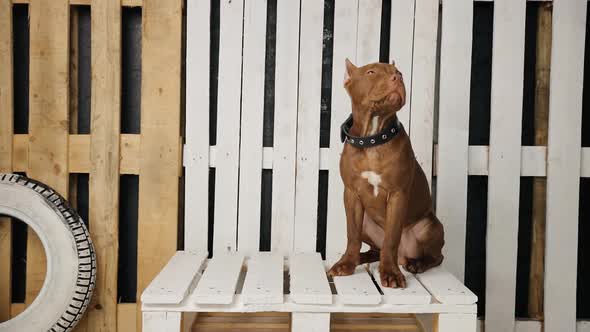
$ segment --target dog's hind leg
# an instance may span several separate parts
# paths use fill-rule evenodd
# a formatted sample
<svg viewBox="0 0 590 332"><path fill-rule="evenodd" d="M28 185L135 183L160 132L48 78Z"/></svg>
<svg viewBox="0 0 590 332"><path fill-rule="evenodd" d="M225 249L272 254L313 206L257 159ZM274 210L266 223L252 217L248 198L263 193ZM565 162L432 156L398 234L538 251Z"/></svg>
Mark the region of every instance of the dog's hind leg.
<svg viewBox="0 0 590 332"><path fill-rule="evenodd" d="M444 258L442 254L442 248L444 245L444 231L443 226L433 213L413 225L412 231L415 237L416 242L418 246L419 255L412 257L407 257L404 267L408 272L415 273L421 273L433 267L440 265Z"/></svg>

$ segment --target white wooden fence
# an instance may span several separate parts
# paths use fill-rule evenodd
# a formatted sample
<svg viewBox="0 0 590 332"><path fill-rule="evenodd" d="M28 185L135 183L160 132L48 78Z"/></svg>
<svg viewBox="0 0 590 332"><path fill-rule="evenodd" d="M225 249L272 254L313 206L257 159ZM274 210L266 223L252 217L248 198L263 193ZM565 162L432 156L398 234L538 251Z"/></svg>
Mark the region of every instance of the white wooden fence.
<svg viewBox="0 0 590 332"><path fill-rule="evenodd" d="M490 146L468 146L472 40L473 0L404 0L392 0L390 54L404 74L409 100L399 117L409 131L416 155L426 174L436 175L437 212L446 229L445 266L462 280L464 273L468 175L488 175L488 194L486 294L486 331L541 331L541 323L516 322L514 317L520 176L547 177L547 225L545 283L545 332L576 331L576 287L579 185L579 177L590 177L590 149L581 148L582 83L587 0L555 0L553 12L553 39L550 92L549 146L520 146L524 62L525 0L494 0L493 49L490 136ZM213 254L237 250L245 254L257 252L259 244L261 169L273 169L271 250L280 253L314 251L316 242L318 182L319 170L329 170L326 253L329 260L339 255L345 247L345 222L338 165L341 147L338 127L350 111L349 100L341 84L345 57L360 65L379 60L382 0L339 0L335 1L330 148L319 148L324 3L317 0L277 1L274 133L274 147L263 149L262 138L267 0L230 0L221 2L219 59L210 59L210 0L188 0L187 38L186 143L184 153L186 176L185 250L207 251L208 189L209 167L216 167ZM209 146L209 66L212 61L219 61L217 120L217 145ZM438 106L434 103L437 76L440 80ZM438 109L438 129L434 127L434 109ZM438 130L438 146L433 145L433 133ZM437 73L437 46L440 50L439 77ZM578 323L578 331L590 330L584 323Z"/></svg>

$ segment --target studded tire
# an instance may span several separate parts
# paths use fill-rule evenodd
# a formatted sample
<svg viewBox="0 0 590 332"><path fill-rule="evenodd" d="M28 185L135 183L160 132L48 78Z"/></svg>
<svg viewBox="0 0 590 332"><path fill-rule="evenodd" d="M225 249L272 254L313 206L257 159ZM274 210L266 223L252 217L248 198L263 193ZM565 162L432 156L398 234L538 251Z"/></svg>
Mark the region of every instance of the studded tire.
<svg viewBox="0 0 590 332"><path fill-rule="evenodd" d="M31 332L41 331L62 332L72 331L83 315L89 303L95 285L96 271L96 260L94 248L87 229L83 221L62 196L47 186L37 181L16 174L0 174L0 214L21 220L34 230L42 242L47 258L47 272L42 289L34 301L20 315L0 324L0 332L26 331Z"/></svg>

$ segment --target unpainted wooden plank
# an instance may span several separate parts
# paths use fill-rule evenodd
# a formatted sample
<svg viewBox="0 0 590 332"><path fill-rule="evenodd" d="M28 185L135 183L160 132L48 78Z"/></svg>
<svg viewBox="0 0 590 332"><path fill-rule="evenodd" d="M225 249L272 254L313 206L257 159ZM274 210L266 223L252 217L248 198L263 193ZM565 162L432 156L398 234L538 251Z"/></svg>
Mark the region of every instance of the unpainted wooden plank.
<svg viewBox="0 0 590 332"><path fill-rule="evenodd" d="M332 294L328 282L324 265L319 253L300 253L290 256L290 265L289 269L290 279L290 293L294 302L300 304L332 304Z"/></svg>
<svg viewBox="0 0 590 332"><path fill-rule="evenodd" d="M492 76L489 159L486 258L486 319L485 326L487 330L510 331L514 329L514 318L519 214L520 174L521 163L522 101L523 96L526 1L497 0L494 4L493 46L492 55Z"/></svg>
<svg viewBox="0 0 590 332"><path fill-rule="evenodd" d="M207 252L200 252L178 251L171 259L145 290L141 296L141 302L146 303L171 304L178 304L188 295L189 288L202 266L207 256Z"/></svg>
<svg viewBox="0 0 590 332"><path fill-rule="evenodd" d="M349 276L339 276L333 277L334 283L339 297L344 304L359 305L368 305L379 304L382 300L381 295L372 280L365 266L364 265L358 266L353 274Z"/></svg>
<svg viewBox="0 0 590 332"><path fill-rule="evenodd" d="M244 21L242 83L240 141L238 227L238 249L244 253L254 253L258 251L260 243L260 237L261 191L257 188L261 188L262 166L262 139L264 111L264 104L266 37L266 18L267 0L247 0L244 6Z"/></svg>
<svg viewBox="0 0 590 332"><path fill-rule="evenodd" d="M123 332L126 331L137 331L137 303L119 303L117 306L117 331Z"/></svg>
<svg viewBox="0 0 590 332"><path fill-rule="evenodd" d="M301 21L306 22L300 26L300 48L297 135L297 162L295 208L294 247L294 252L309 251L314 251L316 246L319 162L319 142L320 122L321 90L324 4L320 1L312 0L301 0Z"/></svg>
<svg viewBox="0 0 590 332"><path fill-rule="evenodd" d="M477 296L472 292L450 273L441 267L435 267L421 274L417 274L416 277L435 299L441 303L448 304L473 304L477 302Z"/></svg>
<svg viewBox="0 0 590 332"><path fill-rule="evenodd" d="M326 255L336 257L345 252L346 242L346 219L343 201L344 186L340 174L340 157L343 149L343 145L340 139L340 127L351 112L351 104L350 99L343 85L343 81L345 70L345 59L347 58L356 63L357 22L358 10L358 0L335 1L333 49L332 83L330 144L329 155L327 227L326 246Z"/></svg>
<svg viewBox="0 0 590 332"><path fill-rule="evenodd" d="M382 0L360 0L358 8L357 35L356 46L356 65L361 66L379 61L381 22L382 4ZM350 25L352 22L348 22Z"/></svg>
<svg viewBox="0 0 590 332"><path fill-rule="evenodd" d="M247 272L242 291L242 300L246 303L250 304L259 303L283 303L283 283L284 271L283 267L284 259L282 255L278 253L273 253L261 252L256 254L248 260Z"/></svg>
<svg viewBox="0 0 590 332"><path fill-rule="evenodd" d="M70 173L89 173L91 168L93 166L91 160L91 135L82 134L82 135L69 135L68 162L68 168ZM117 151L118 153L118 146ZM118 162L117 165L118 168Z"/></svg>
<svg viewBox="0 0 590 332"><path fill-rule="evenodd" d="M217 128L217 161L215 183L214 225L213 253L236 250L238 195L238 182L240 111L242 60L242 48L244 0L236 0L234 1L223 1L220 5L220 27L218 91ZM260 191L256 187L256 192Z"/></svg>
<svg viewBox="0 0 590 332"><path fill-rule="evenodd" d="M181 165L181 154L179 142L180 130L181 89L182 1L178 0L167 1L145 0L143 4L142 17L142 58L141 89L142 93L141 106L141 127L139 193L137 294L141 294L150 281L156 276L176 251L177 243L179 170ZM138 327L142 324L138 315Z"/></svg>
<svg viewBox="0 0 590 332"><path fill-rule="evenodd" d="M394 61L396 66L403 74L406 91L406 96L411 96L412 86L412 72L413 50L414 28L414 22L415 0L391 0L391 7L390 39L389 48L389 53L390 57L389 62ZM399 120L405 127L408 133L410 129L411 107L411 98L406 98L406 105L397 114Z"/></svg>
<svg viewBox="0 0 590 332"><path fill-rule="evenodd" d="M95 305L90 307L86 314L88 318L88 327L91 331L99 328L114 331L117 327L117 293L119 226L119 186L120 138L121 78L121 8L119 0L106 0L94 2L91 13L91 53L93 76L92 74L91 117L89 191L89 226L91 230L97 259L96 290L93 296Z"/></svg>
<svg viewBox="0 0 590 332"><path fill-rule="evenodd" d="M142 5L142 0L121 0L121 6L128 7L141 7ZM69 0L70 5L84 5L88 6L92 5L93 0ZM13 5L14 4L29 4L31 0L12 0Z"/></svg>
<svg viewBox="0 0 590 332"><path fill-rule="evenodd" d="M185 250L192 250L203 251L207 250L208 217L208 209L202 208L208 205L209 192L209 111L210 89L209 85L210 73L210 52L202 50L210 50L210 36L211 1L187 1L186 64L186 101L185 134L186 144L184 148L185 180L185 207L184 236Z"/></svg>
<svg viewBox="0 0 590 332"><path fill-rule="evenodd" d="M431 302L431 295L416 278L414 275L406 271L400 267L401 272L403 273L406 279L406 288L397 288L383 287L379 272L379 263L373 263L369 266L374 279L381 290L385 303L396 304L426 304Z"/></svg>
<svg viewBox="0 0 590 332"><path fill-rule="evenodd" d="M67 198L69 177L68 170L68 110L69 24L69 4L67 0L41 0L30 3L29 8L30 32L30 54L29 65L30 69L29 106L29 137L27 175L46 184ZM43 247L37 235L29 228L27 248L26 303L30 304L42 287L46 272L46 259Z"/></svg>
<svg viewBox="0 0 590 332"><path fill-rule="evenodd" d="M243 254L235 253L227 253L219 252L209 262L204 272L193 293L192 297L194 302L200 304L229 304L233 302L238 279L241 271L244 258Z"/></svg>
<svg viewBox="0 0 590 332"><path fill-rule="evenodd" d="M120 156L121 160L119 165L121 174L139 174L140 154L140 143L141 135L131 134L120 134Z"/></svg>
<svg viewBox="0 0 590 332"><path fill-rule="evenodd" d="M470 96L473 7L473 0L447 1L442 12L442 28L440 64L440 81L439 96L437 180L436 202L437 214L444 224L445 228L445 245L443 249L445 257L445 265L458 279L463 280L465 271L465 246L467 206L468 151Z"/></svg>
<svg viewBox="0 0 590 332"><path fill-rule="evenodd" d="M573 331L576 327L576 292L578 255L579 192L580 182L580 148L582 124L582 107L584 74L584 44L586 28L587 1L582 0L575 1L555 1L553 5L553 23L550 84L548 147L547 156L546 236L544 310L544 332Z"/></svg>
<svg viewBox="0 0 590 332"><path fill-rule="evenodd" d="M12 67L13 63L12 50L12 6L10 0L0 0L0 67L5 69L0 72L0 172L12 172L13 154L13 86ZM0 220L0 257L5 257L0 262L0 322L8 320L10 317L11 295L12 239L10 219L1 217Z"/></svg>

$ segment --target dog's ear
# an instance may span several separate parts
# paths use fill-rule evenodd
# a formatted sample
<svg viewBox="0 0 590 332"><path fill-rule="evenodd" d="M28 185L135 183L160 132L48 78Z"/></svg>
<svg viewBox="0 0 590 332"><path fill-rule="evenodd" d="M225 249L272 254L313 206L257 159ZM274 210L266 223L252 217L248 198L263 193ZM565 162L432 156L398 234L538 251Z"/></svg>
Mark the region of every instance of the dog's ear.
<svg viewBox="0 0 590 332"><path fill-rule="evenodd" d="M344 85L345 85L349 83L351 79L352 74L357 68L347 57L345 60L345 66Z"/></svg>
<svg viewBox="0 0 590 332"><path fill-rule="evenodd" d="M395 66L395 64L396 64L394 59L392 59L391 62L391 64Z"/></svg>

